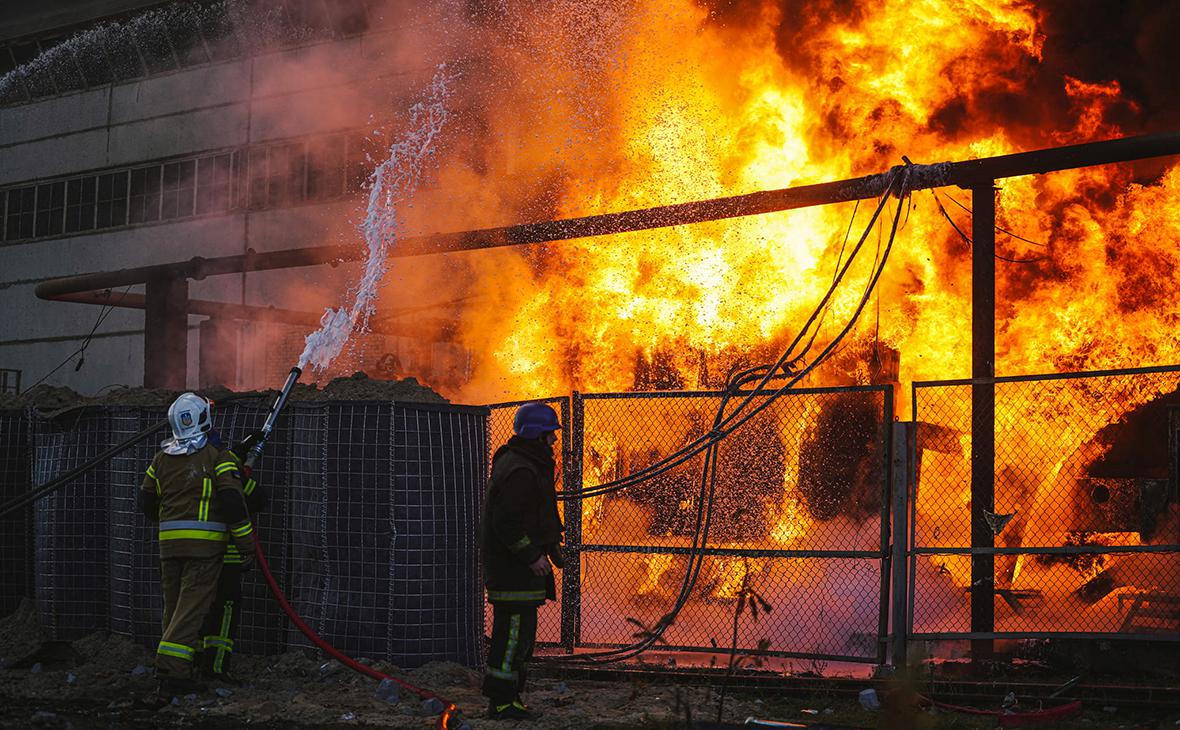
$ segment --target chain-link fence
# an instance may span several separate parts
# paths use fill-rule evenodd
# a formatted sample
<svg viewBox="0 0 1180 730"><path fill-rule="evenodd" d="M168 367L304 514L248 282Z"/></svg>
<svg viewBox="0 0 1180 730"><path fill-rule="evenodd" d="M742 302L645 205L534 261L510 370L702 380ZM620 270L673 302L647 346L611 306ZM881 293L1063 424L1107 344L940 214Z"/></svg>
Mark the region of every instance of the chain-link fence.
<svg viewBox="0 0 1180 730"><path fill-rule="evenodd" d="M661 649L711 653L732 643L734 615L741 594L760 596L772 610L738 617L737 643L739 651L776 656L881 661L887 624L888 482L888 440L892 391L887 387L796 390L776 400L721 444L711 501L702 490L703 454L647 480L614 493L564 503L565 555L560 610L542 610L540 640L569 650L620 647L655 625L672 608L687 575L700 515L710 514L699 576L676 620L664 634ZM651 465L710 430L721 397L715 392L583 394L547 401L563 410L563 488L569 491L604 483ZM492 443L508 438L515 403L492 408ZM700 511L704 498L712 510Z"/></svg>
<svg viewBox="0 0 1180 730"><path fill-rule="evenodd" d="M326 639L353 655L393 661L408 668L439 658L477 666L482 656L481 604L476 533L487 464L487 409L445 404L350 402L292 403L272 435L256 477L270 495L269 508L255 520L272 569L296 610ZM159 432L36 503L33 558L38 606L43 624L54 639L73 640L94 631L111 630L152 646L159 636L160 606L155 528L136 507L136 491L165 431ZM165 408L104 407L75 410L51 421L32 417L32 484L41 484L97 455L101 451L162 420ZM246 574L239 646L247 653L273 653L308 643L277 609L259 575ZM218 405L214 423L228 438L240 437L263 424L268 404L260 399ZM25 479L18 493L26 493L31 485Z"/></svg>
<svg viewBox="0 0 1180 730"><path fill-rule="evenodd" d="M910 620L913 636L968 638L1057 636L1180 639L1180 498L1177 475L1177 435L1180 431L1180 366L1059 375L999 378L994 382L949 381L914 383L913 397L917 455L911 504ZM972 397L986 409L994 391L994 466L977 462L975 484L985 486L973 496ZM985 429L975 438L990 439Z"/></svg>

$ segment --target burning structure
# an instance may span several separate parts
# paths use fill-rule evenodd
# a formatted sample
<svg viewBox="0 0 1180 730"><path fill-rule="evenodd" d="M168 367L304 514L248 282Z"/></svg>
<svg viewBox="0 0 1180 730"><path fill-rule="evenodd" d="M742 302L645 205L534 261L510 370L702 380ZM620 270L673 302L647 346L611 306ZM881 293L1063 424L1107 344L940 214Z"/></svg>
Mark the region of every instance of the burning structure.
<svg viewBox="0 0 1180 730"><path fill-rule="evenodd" d="M130 334L121 355L145 347L145 383L270 384L290 366L289 328L256 325L261 317L307 328L352 270L349 244L339 245L367 148L396 128L413 80L436 61L457 59L456 123L402 221L400 254L467 251L453 256L420 256L395 264L372 324L439 366L423 373L402 350L358 348L338 366L419 375L452 399L483 403L577 391L618 396L569 401L576 428L566 475L577 490L648 469L711 432L719 387L752 363L770 360L817 314L807 348L845 348L800 384L813 388L777 402L719 445L711 478L699 454L642 482L566 504L579 554L562 587L567 603L623 618L650 604L649 625L676 596L708 514L711 552L677 643L701 647L744 585L778 585L779 616L819 615L848 629L839 637L786 636L775 648L786 654L877 657L889 607L888 570L908 561L914 631L976 639L1057 625L1058 613L1028 625L1044 589L1027 587L1031 575L1063 575L1059 592L1099 603L1118 589L1155 587L1126 576L1132 547L1175 572L1170 502L1158 468L1128 472L1121 450L1138 441L1128 425L1176 386L1167 373L1111 376L1087 392L1056 381L992 382L993 376L1135 367L1180 362L1174 337L1180 171L1174 156L1175 133L1091 147L1095 139L1173 131L1177 123L1175 80L1165 61L1176 9L1137 7L1134 22L1077 24L1075 8L1053 3L946 4L941 15L908 4L685 2L653 4L355 4L366 23L348 27L328 11L325 42L244 46L224 65L211 53L242 30L202 42L206 60L161 78L145 63L137 81L111 79L43 102L37 85L62 73L58 66L6 75L7 119L38 112L63 128L48 132L23 123L9 148L28 163L4 168L5 240L28 270L99 239L138 273L130 279L42 284L42 294L148 309L143 341ZM117 141L181 113L198 133L92 163L93 176L36 150L81 140L64 110L103 100L127 119L106 123L106 138ZM882 176L856 177L902 164L923 176L898 216L899 242L890 255L882 220L877 257L851 257L849 232L867 228L868 201L888 192ZM890 520L898 511L891 424L912 411L917 419L910 553ZM216 79L231 132L206 119L207 110L166 111L178 89ZM623 621L595 633L573 613L556 628L567 647L617 643L628 636ZM31 304L29 274L4 295L64 316L66 305ZM1081 566L1096 541L1115 552L1101 572ZM319 16L292 9L330 4L274 3L282 24ZM34 362L45 333L27 331L16 351ZM968 376L975 381L892 391L885 386ZM184 41L165 23L168 52L180 69ZM176 237L176 249L146 257L148 239ZM1086 629L1109 631L1110 599ZM189 318L201 316L202 340L190 348ZM1064 494L1069 494L1068 528L1054 529ZM851 282L822 297L843 266ZM286 267L345 260L337 270ZM1061 147L1031 158L1014 152Z"/></svg>

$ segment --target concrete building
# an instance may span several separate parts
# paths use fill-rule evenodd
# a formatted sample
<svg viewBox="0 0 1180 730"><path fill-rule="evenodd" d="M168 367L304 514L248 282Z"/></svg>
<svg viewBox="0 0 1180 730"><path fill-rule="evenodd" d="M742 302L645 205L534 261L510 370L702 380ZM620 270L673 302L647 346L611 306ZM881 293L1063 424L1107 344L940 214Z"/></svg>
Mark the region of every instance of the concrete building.
<svg viewBox="0 0 1180 730"><path fill-rule="evenodd" d="M400 43L414 32L393 4L351 0L176 5L129 0L94 0L26 6L0 18L0 308L0 390L26 389L41 381L91 394L116 386L202 387L220 383L240 390L273 385L291 365L322 306L337 304L357 265L225 274L187 283L187 298L197 304L172 303L167 316L187 329L177 351L162 359L143 309L152 297L143 284L92 292L89 304L37 299L34 288L48 279L116 269L346 242L363 200L360 191L373 163L365 160L371 121L408 98L431 76L432 58L392 59ZM388 377L462 370L464 354L458 347L387 329L387 336L372 336L363 358L365 368ZM301 314L267 312L273 302L289 303L297 291Z"/></svg>

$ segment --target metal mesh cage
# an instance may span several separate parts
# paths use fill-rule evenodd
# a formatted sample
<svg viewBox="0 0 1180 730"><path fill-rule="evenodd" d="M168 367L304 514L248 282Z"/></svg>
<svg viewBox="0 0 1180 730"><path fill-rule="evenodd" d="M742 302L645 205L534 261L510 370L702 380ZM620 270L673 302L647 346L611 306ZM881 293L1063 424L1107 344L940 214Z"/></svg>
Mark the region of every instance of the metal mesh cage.
<svg viewBox="0 0 1180 730"><path fill-rule="evenodd" d="M53 637L62 640L73 640L98 630L110 629L110 550L113 476L111 463L107 462L81 476L34 504L34 557L35 593L42 624ZM31 424L34 447L32 475L34 484L43 484L95 457L114 443L113 413L107 409L86 408L75 410L51 420L36 419Z"/></svg>
<svg viewBox="0 0 1180 730"><path fill-rule="evenodd" d="M479 502L486 471L486 409L413 403L327 402L292 404L271 437L256 477L270 496L268 510L255 518L271 567L295 607L319 633L346 652L412 667L437 658L477 665L482 650L477 535ZM36 556L37 594L47 628L55 638L70 639L107 627L151 646L159 638L160 605L155 528L139 514L135 498L145 470L164 433L163 429L37 505ZM78 411L64 421L35 422L35 483L39 484L162 419L166 409L116 407ZM258 574L246 573L239 646L247 653L274 653L306 642L275 606ZM262 424L268 408L261 400L219 404L213 421L227 439L239 439Z"/></svg>
<svg viewBox="0 0 1180 730"><path fill-rule="evenodd" d="M32 550L32 507L28 506L0 518L0 616L6 616L18 607L22 598L31 597L33 588ZM30 459L32 452L29 429L29 418L23 410L0 411L0 504L5 504L28 493L31 488Z"/></svg>
<svg viewBox="0 0 1180 730"><path fill-rule="evenodd" d="M1096 633L1180 638L1180 511L1176 467L1180 374L1176 367L998 379L994 386L995 408L994 508L981 515L995 539L972 546L971 455L972 383L959 381L915 384L914 399L918 454L916 490L912 503L911 620L915 634L962 635L972 632L970 592L994 589L994 633L1009 635ZM993 560L992 579L972 574L972 550Z"/></svg>

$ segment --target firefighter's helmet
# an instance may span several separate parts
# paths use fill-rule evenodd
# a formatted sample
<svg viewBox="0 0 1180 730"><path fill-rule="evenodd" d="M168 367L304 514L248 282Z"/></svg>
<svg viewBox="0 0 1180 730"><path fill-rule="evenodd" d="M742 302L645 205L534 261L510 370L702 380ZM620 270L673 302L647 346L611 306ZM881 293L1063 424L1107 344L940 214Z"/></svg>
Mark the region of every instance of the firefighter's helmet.
<svg viewBox="0 0 1180 730"><path fill-rule="evenodd" d="M515 414L513 426L515 434L527 439L539 438L543 434L562 429L557 413L549 406L543 403L534 402L525 404L519 407Z"/></svg>
<svg viewBox="0 0 1180 730"><path fill-rule="evenodd" d="M189 391L179 396L170 407L168 413L168 419L173 435L178 442L184 442L198 437L210 431L211 427L211 402L205 398Z"/></svg>

